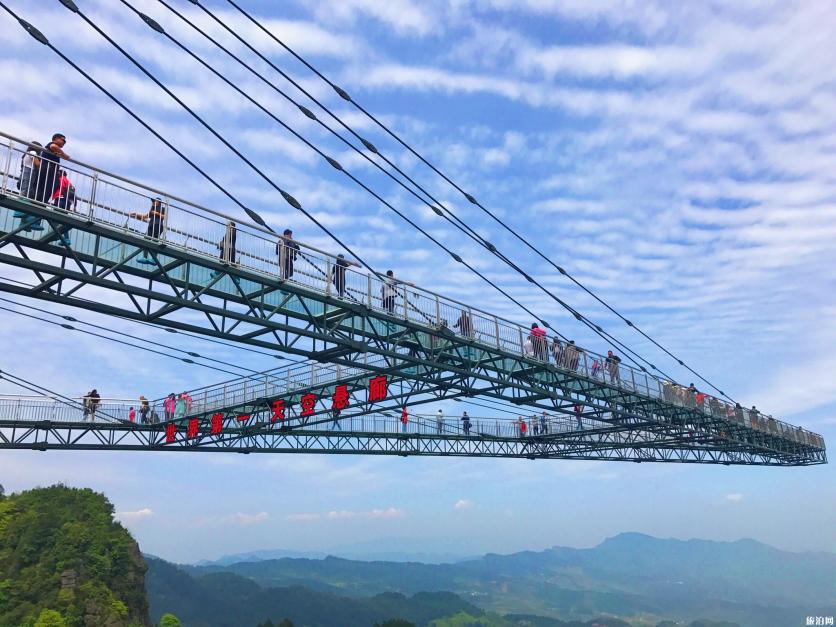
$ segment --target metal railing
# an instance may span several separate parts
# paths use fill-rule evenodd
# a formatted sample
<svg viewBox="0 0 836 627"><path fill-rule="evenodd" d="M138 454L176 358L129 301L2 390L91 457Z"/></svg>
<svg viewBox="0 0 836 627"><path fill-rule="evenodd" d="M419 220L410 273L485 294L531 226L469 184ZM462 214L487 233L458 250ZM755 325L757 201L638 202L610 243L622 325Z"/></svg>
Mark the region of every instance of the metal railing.
<svg viewBox="0 0 836 627"><path fill-rule="evenodd" d="M617 388L692 408L710 415L725 416L749 428L776 434L797 441L824 443L820 436L756 412L749 412L724 401L706 395L698 403L695 394L681 395L682 386L659 378L646 371L613 361L588 349L564 343L558 345L532 335L529 328L463 303L393 279L340 266L336 256L296 241L291 249L289 241L256 224L241 224L235 218L75 160L54 166L41 159L41 170L35 168L35 155L28 153L29 143L0 131L4 142L0 151L0 192L34 203L52 206L56 211L81 213L89 220L119 230L145 234L147 238L259 274L275 280L288 281L328 297L362 304L379 314L406 321L424 328L433 342L442 342L447 334L465 338L477 346L522 356L534 362L552 363L558 368L607 383ZM11 217L28 230L19 234L44 228L40 221L22 212ZM83 246L84 233L60 233L67 246ZM144 256L137 263L152 263Z"/></svg>
<svg viewBox="0 0 836 627"><path fill-rule="evenodd" d="M345 431L389 434L404 433L435 435L462 435L504 437L524 437L569 432L592 428L594 423L601 423L588 417L570 418L549 414L544 422L537 416L524 419L526 426L522 431L518 419L471 417L467 427L460 417L444 416L440 418L433 414L410 414L405 425L400 415L381 413L358 416L346 416L316 424L302 425L291 421L295 430L320 431ZM79 404L75 405L48 397L2 395L0 399L0 419L24 422L48 421L57 423L92 424L96 423L149 425L165 422L163 404L157 401L149 402L146 420L140 415L140 401L117 401L102 399L93 415L82 408L82 399L75 399ZM192 405L183 419L187 419L197 411L197 405ZM131 407L136 412L134 421L130 421Z"/></svg>

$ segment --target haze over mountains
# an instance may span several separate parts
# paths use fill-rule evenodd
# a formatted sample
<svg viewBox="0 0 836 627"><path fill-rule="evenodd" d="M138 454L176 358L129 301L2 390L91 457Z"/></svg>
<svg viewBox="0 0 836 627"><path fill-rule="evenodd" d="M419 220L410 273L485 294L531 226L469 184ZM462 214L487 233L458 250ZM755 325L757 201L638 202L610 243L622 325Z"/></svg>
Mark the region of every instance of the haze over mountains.
<svg viewBox="0 0 836 627"><path fill-rule="evenodd" d="M836 555L828 553L789 553L752 540L730 542L665 540L635 533L623 533L589 549L557 547L543 551L501 555L491 554L454 563L430 563L350 560L336 557L262 559L276 553L267 551L245 554L245 561L230 563L231 556L210 564L179 567L177 575L215 586L222 579L227 590L237 581L251 597L259 589L300 588L342 598L369 599L381 594L401 594L406 608L415 594L452 592L471 605L503 615L522 614L585 620L605 614L629 618L692 620L696 618L730 621L751 626L803 624L807 615L834 615L836 611ZM153 582L160 564L150 563L149 574L152 611L154 606Z"/></svg>

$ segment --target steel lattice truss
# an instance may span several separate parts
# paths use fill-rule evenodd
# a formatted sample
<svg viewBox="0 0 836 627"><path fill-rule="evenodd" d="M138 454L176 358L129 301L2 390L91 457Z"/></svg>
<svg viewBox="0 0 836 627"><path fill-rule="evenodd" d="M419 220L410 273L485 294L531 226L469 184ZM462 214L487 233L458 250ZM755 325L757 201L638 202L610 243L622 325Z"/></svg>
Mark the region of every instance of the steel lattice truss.
<svg viewBox="0 0 836 627"><path fill-rule="evenodd" d="M618 386L499 348L492 348L432 326L428 321L405 319L289 281L283 281L123 229L86 219L84 215L19 201L16 197L0 195L0 263L28 271L33 287L0 281L0 290L52 302L215 337L367 372L344 380L352 396L351 412L358 415L380 409L363 398L370 375L386 375L392 394L386 399L389 406L413 405L433 399L480 396L533 409L567 414L580 401L591 415L611 417L608 437L627 439L617 445L598 432L589 440L551 438L538 443L415 436L402 439L369 434L334 440L321 435L280 431L268 420L242 430L230 440L182 443L183 450L298 450L403 454L399 447L413 446L417 454L464 454L498 456L652 460L799 465L826 462L823 442L802 440L770 429L754 429L723 415L702 412L641 392L641 385ZM32 427L32 439L8 434L5 426L3 447L33 447L41 440L66 448L156 448L155 430L120 430L115 427L84 427L72 438L65 427ZM227 415L266 412L275 397L296 403L302 391L280 390L276 393L222 403L218 408ZM10 216L15 209L43 218L46 229L34 235L25 232ZM323 403L299 424L311 425L332 419L327 405ZM312 387L324 402L338 382ZM72 246L63 245L61 234L72 231ZM154 265L137 263L140 255L149 255Z"/></svg>
<svg viewBox="0 0 836 627"><path fill-rule="evenodd" d="M228 416L221 434L212 435L207 421L202 421L199 431L191 437L185 427L178 428L172 439L164 424L142 426L122 423L61 423L45 421L11 421L0 418L0 448L24 450L97 450L268 453L311 453L416 456L464 456L539 459L565 459L763 465L788 465L786 460L764 452L735 451L697 437L684 441L666 434L631 428L627 426L564 433L541 437L499 437L486 433L436 435L428 433L383 433L372 430L330 430L324 425L300 428L289 425L273 425L265 429L263 425L239 426L234 417ZM810 462L799 459L796 465L803 465Z"/></svg>

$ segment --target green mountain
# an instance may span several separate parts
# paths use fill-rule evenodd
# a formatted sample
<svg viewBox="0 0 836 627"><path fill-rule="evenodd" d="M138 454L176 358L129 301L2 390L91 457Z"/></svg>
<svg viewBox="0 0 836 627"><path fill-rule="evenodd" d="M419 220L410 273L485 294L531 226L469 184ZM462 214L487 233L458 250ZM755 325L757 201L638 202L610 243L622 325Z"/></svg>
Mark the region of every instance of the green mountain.
<svg viewBox="0 0 836 627"><path fill-rule="evenodd" d="M508 555L490 555L456 564L431 564L353 561L330 557L323 559L280 559L220 566L189 567L193 574L234 573L267 587L298 586L358 598L390 591L408 595L423 591L451 591L486 610L502 614L529 614L584 621L605 614L647 621L667 619L688 620L698 617L755 626L802 624L808 615L828 616L836 613L836 555L821 553L788 553L751 540L728 542L664 540L633 533L617 535L590 549L553 548L540 552L525 552Z"/></svg>
<svg viewBox="0 0 836 627"><path fill-rule="evenodd" d="M174 612L187 627L249 627L267 620L277 623L286 617L299 627L368 627L397 617L422 627L437 619L442 619L462 613L478 618L487 616L484 611L448 592L420 592L410 596L388 591L368 598L351 598L326 591L309 589L298 586L276 587L263 587L249 579L233 573L221 572L192 576L177 566L156 558L148 558L147 587L152 616L157 620L163 612Z"/></svg>
<svg viewBox="0 0 836 627"><path fill-rule="evenodd" d="M144 627L150 625L144 587L145 563L137 545L127 530L113 519L114 508L105 497L88 489L73 489L58 485L46 488L39 488L0 498L0 625L29 627L47 625L74 627L94 626L113 627Z"/></svg>

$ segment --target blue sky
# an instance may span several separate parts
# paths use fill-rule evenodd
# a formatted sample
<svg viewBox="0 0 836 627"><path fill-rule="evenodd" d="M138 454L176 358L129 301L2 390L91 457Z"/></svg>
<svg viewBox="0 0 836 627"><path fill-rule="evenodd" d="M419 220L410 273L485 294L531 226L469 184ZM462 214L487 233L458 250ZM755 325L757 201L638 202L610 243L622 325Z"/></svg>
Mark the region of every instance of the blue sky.
<svg viewBox="0 0 836 627"><path fill-rule="evenodd" d="M836 432L836 295L836 173L836 52L830 37L836 18L829 2L671 2L510 0L426 2L364 0L263 2L242 3L487 206L689 363L738 399L830 437ZM0 454L0 477L8 490L62 481L104 490L145 550L171 559L190 560L261 548L324 549L379 538L424 538L428 549L453 541L463 552L506 551L560 544L587 546L619 531L636 530L663 536L731 539L750 536L792 550L836 550L836 478L831 468L763 469L561 462L141 454L25 453ZM118 2L82 0L78 4L372 264L424 286L526 323L528 316L494 294L388 211L157 35ZM58 129L68 136L68 154L230 213L238 211L165 148L2 14L0 130L41 141ZM293 226L296 238L338 253L334 245L132 68L98 35L56 3L42 6L11 0L12 6L278 228ZM219 381L223 375L4 314L0 332L7 357L0 367L77 396L94 386L110 397L154 396ZM133 2L217 67L530 307L586 347L607 350L548 299L458 237L457 233L188 30L155 0ZM567 281L546 267L239 17L222 0L211 0L210 6L460 215L566 300L686 382L692 380ZM241 351L76 312L79 318L259 369L276 363ZM227 43L231 40L182 0L172 2Z"/></svg>

